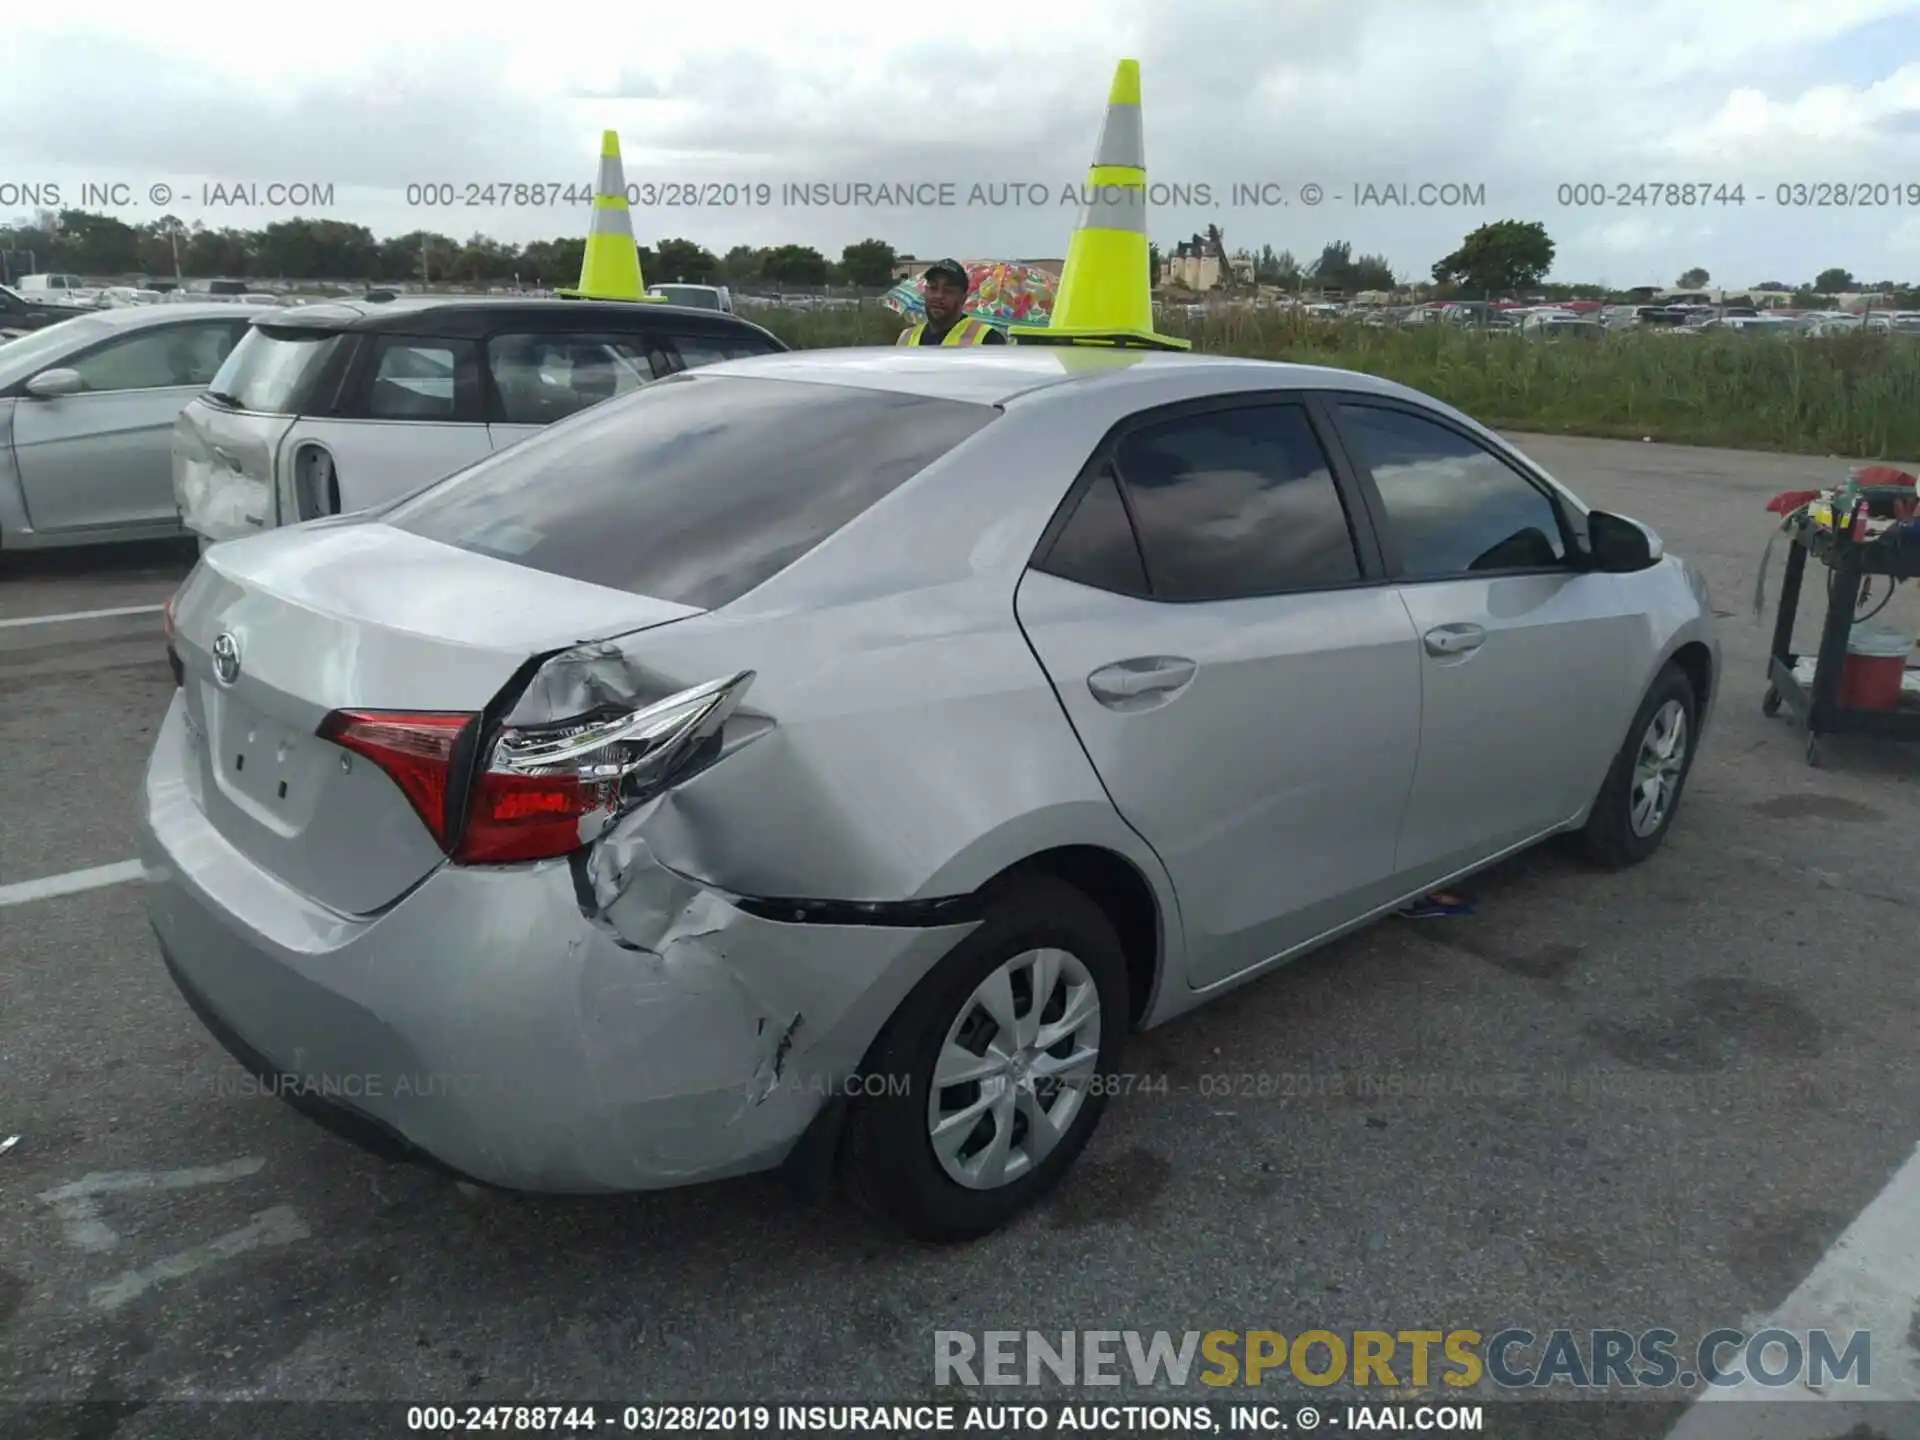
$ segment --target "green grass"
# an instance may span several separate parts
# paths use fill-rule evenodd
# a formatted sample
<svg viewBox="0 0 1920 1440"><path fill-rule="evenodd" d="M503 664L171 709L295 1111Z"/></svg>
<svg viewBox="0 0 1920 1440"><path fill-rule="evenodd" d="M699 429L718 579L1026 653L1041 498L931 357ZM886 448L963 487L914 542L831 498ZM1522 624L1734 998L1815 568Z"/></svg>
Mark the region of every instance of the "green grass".
<svg viewBox="0 0 1920 1440"><path fill-rule="evenodd" d="M1743 335L1678 337L1646 333L1613 333L1593 342L1536 339L1441 326L1374 328L1295 316L1230 313L1197 321L1168 317L1165 330L1192 339L1196 351L1325 365L1379 375L1423 391L1495 428L1873 459L1920 458L1920 340L1910 336L1858 335L1812 340ZM897 317L877 306L853 312L758 311L752 316L792 345L805 348L891 343L901 327Z"/></svg>

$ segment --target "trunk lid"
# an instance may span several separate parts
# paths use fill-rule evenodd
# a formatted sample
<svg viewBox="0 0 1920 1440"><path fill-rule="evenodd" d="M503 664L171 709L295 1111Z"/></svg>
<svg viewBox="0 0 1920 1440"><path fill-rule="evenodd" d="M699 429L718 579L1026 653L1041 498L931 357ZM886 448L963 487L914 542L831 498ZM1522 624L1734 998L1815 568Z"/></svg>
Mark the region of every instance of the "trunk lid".
<svg viewBox="0 0 1920 1440"><path fill-rule="evenodd" d="M177 506L186 528L213 541L229 540L277 526L273 461L283 440L295 422L294 417L232 410L204 398L195 398L175 420L172 444L173 483Z"/></svg>
<svg viewBox="0 0 1920 1440"><path fill-rule="evenodd" d="M176 597L174 645L182 666L194 792L211 824L252 861L311 899L346 914L366 914L390 904L443 862L446 856L398 784L376 764L316 735L325 716L340 709L479 713L532 657L584 641L645 629L702 612L695 609L561 577L453 548L370 521L348 520L279 530L209 550ZM227 636L238 664L217 676L213 649Z"/></svg>

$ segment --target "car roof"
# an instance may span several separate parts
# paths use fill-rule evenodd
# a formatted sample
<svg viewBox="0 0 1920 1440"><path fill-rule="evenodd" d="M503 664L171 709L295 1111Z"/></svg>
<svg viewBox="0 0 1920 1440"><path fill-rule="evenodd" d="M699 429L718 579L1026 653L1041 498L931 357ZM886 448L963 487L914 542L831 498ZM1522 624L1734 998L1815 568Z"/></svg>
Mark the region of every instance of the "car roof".
<svg viewBox="0 0 1920 1440"><path fill-rule="evenodd" d="M1210 354L1082 347L1018 346L931 350L903 347L800 350L728 361L701 368L702 375L731 375L868 389L997 406L1069 387L1080 393L1089 387L1150 389L1167 378L1205 373L1217 377L1223 390L1262 389L1337 389L1403 397L1431 406L1433 399L1373 375L1324 367Z"/></svg>
<svg viewBox="0 0 1920 1440"><path fill-rule="evenodd" d="M237 320L274 313L274 308L255 304L210 302L93 309L75 307L73 314L102 322L107 327L117 330L132 330L196 319L216 319Z"/></svg>
<svg viewBox="0 0 1920 1440"><path fill-rule="evenodd" d="M741 317L707 308L656 302L635 302L511 296L463 297L405 296L389 301L343 300L312 303L278 310L271 319L275 327L366 332L388 332L451 338L476 338L499 330L503 320L576 322L584 315L598 315L623 323L639 318L671 317L676 328L692 330L768 332Z"/></svg>

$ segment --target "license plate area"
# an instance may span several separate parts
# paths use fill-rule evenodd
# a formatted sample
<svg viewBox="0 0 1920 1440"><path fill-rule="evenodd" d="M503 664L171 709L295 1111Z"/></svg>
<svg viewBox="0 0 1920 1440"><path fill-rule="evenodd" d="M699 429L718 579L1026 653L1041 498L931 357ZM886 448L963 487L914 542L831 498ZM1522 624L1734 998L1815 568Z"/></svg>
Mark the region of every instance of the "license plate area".
<svg viewBox="0 0 1920 1440"><path fill-rule="evenodd" d="M318 804L332 748L319 739L250 709L227 693L213 701L219 722L209 727L206 740L211 768L222 791L234 802L274 828L290 834L304 827Z"/></svg>

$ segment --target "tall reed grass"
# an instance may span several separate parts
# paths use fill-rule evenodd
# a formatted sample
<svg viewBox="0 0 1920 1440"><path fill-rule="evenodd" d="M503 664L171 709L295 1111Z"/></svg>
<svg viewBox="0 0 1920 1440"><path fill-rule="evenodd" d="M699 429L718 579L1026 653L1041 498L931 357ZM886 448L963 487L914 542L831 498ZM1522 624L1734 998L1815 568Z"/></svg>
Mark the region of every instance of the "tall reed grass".
<svg viewBox="0 0 1920 1440"><path fill-rule="evenodd" d="M1448 326L1372 327L1294 315L1228 311L1200 319L1167 317L1165 331L1192 339L1195 351L1328 366L1374 374L1415 388L1502 429L1910 461L1920 456L1920 336L1873 334L1807 339L1745 334L1679 336L1654 332L1611 332L1596 340L1550 339ZM892 313L875 307L854 311L766 310L750 314L792 346L814 348L893 343L901 324Z"/></svg>

